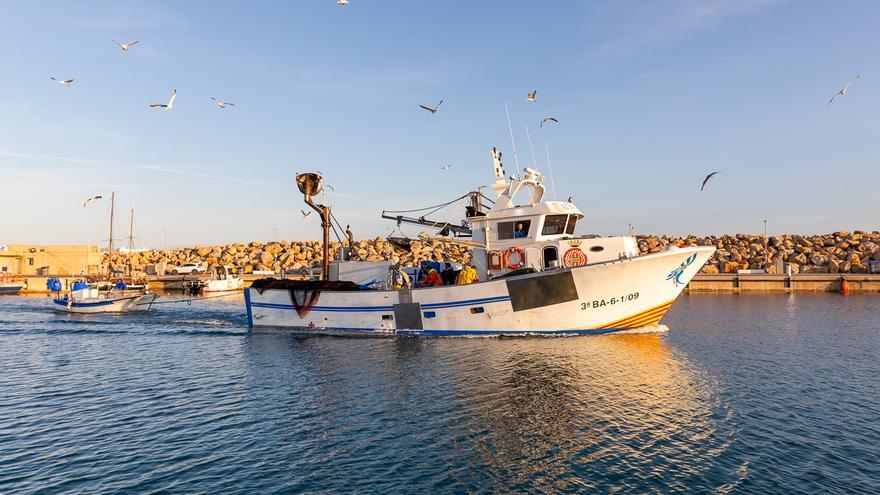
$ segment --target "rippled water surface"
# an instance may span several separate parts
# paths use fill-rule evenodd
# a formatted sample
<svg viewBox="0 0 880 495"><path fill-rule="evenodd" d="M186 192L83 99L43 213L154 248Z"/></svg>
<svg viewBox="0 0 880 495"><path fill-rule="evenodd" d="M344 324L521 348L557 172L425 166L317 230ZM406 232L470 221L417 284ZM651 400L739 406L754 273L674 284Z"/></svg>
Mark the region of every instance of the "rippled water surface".
<svg viewBox="0 0 880 495"><path fill-rule="evenodd" d="M0 297L0 493L134 492L209 493L426 493L555 492L880 493L880 296L799 295L683 295L664 320L668 333L567 338L371 339L302 336L281 332L248 332L239 298L160 306L150 315L73 317L52 312L48 298Z"/></svg>

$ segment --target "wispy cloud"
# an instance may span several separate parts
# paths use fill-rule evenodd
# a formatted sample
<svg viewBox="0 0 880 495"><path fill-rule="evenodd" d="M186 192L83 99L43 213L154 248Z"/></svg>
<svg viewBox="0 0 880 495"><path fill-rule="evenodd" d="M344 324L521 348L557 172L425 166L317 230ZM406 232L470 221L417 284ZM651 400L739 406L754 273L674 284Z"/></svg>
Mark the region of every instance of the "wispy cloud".
<svg viewBox="0 0 880 495"><path fill-rule="evenodd" d="M206 173L188 170L179 166L173 166L137 163L131 162L108 161L74 157L51 155L42 155L18 152L0 149L0 157L13 158L30 161L71 163L88 167L115 168L124 168L193 177L213 179L240 183L281 187L288 187L290 185L277 182Z"/></svg>
<svg viewBox="0 0 880 495"><path fill-rule="evenodd" d="M68 26L87 29L103 29L117 31L136 31L151 28L170 26L179 26L184 24L183 19L174 13L158 8L154 4L127 0L118 0L113 2L103 15L84 18L72 17L63 22Z"/></svg>
<svg viewBox="0 0 880 495"><path fill-rule="evenodd" d="M639 3L627 2L614 2L614 9L621 9L617 14L621 20L603 43L601 43L595 54L599 56L622 56L646 48L671 43L693 33L741 16L754 15L788 0L674 0L667 2L658 2L648 1Z"/></svg>

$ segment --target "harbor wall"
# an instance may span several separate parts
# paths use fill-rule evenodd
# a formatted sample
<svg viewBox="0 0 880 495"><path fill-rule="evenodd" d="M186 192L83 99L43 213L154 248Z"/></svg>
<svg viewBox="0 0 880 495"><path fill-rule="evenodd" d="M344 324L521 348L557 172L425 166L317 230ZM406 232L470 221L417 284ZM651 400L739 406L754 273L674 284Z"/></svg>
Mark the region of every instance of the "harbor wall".
<svg viewBox="0 0 880 495"><path fill-rule="evenodd" d="M785 234L766 238L760 235L744 234L702 237L690 236L679 237L671 236L637 236L641 254L660 252L666 245L712 245L718 249L701 270L703 274L736 273L742 270L765 270L767 274L784 273L789 269L792 274L809 273L869 273L871 261L880 260L880 232L876 231L869 233L864 231L840 232L812 235Z"/></svg>
<svg viewBox="0 0 880 495"><path fill-rule="evenodd" d="M636 236L641 254L657 253L670 245L714 245L717 250L700 272L708 274L736 273L742 270L764 270L767 274L784 273L789 269L792 274L811 273L870 273L870 261L880 261L880 232L841 232L813 235L788 234L768 237L746 234L701 237L691 236L660 236L652 235ZM158 264L170 266L188 262L219 263L235 267L239 272L247 274L257 271L294 272L317 265L321 259L321 243L316 241L279 241L271 242L234 243L223 246L204 246L166 250L151 250L129 254L114 252L112 263L119 269L129 264L139 267ZM469 263L471 255L469 247L433 239L391 240L383 238L355 241L354 251L357 258L369 261L391 261L396 264L415 264L422 260ZM335 255L342 245L335 241L331 246L331 254Z"/></svg>

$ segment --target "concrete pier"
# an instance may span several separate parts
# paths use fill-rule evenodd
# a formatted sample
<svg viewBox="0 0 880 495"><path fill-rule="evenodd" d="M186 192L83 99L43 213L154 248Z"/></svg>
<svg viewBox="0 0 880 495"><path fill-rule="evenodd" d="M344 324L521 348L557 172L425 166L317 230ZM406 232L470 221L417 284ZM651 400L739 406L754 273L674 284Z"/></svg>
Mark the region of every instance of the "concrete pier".
<svg viewBox="0 0 880 495"><path fill-rule="evenodd" d="M849 292L860 292L865 293L880 292L880 274L834 274L808 273L789 276L769 274L697 274L691 281L685 290L687 292L729 292L733 293L746 292L840 292L843 280L847 281Z"/></svg>

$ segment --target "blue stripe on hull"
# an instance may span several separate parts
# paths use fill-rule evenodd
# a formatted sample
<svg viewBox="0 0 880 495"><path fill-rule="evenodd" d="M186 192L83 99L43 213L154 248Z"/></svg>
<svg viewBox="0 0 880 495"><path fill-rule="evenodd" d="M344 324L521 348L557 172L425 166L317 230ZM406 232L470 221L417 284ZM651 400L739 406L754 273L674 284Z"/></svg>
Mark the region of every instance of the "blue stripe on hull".
<svg viewBox="0 0 880 495"><path fill-rule="evenodd" d="M437 303L430 303L422 304L421 308L425 310L457 307L492 303L509 301L511 296L497 296L485 298L459 301L453 301ZM315 306L309 309L316 312L386 312L395 310L393 306ZM254 307L273 309L295 310L293 304L284 304L257 302L251 302L248 296L246 303L249 311Z"/></svg>
<svg viewBox="0 0 880 495"><path fill-rule="evenodd" d="M131 296L133 297L128 297L104 301L92 302L89 303L75 302L70 307L95 307L106 306L114 304L115 302L127 300L134 299L141 296ZM55 299L53 300L56 305L67 306L69 301L66 299Z"/></svg>
<svg viewBox="0 0 880 495"><path fill-rule="evenodd" d="M564 330L548 330L544 331L534 330L404 330L391 330L376 328L340 327L336 328L308 327L288 327L266 326L262 328L272 328L285 329L295 333L304 333L320 335L359 335L402 336L470 336L499 337L504 336L562 336L595 335L611 333L627 330L636 327L630 327L598 329Z"/></svg>

